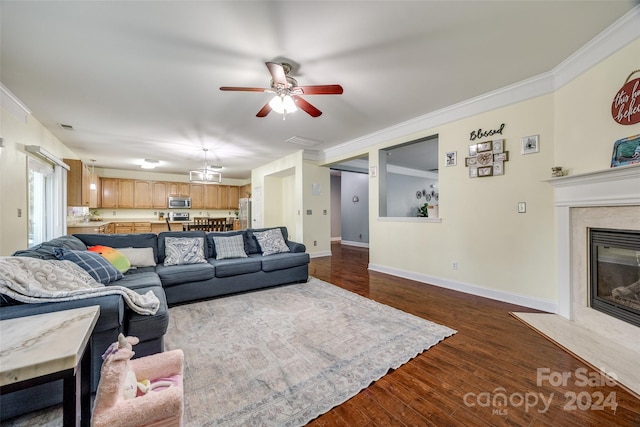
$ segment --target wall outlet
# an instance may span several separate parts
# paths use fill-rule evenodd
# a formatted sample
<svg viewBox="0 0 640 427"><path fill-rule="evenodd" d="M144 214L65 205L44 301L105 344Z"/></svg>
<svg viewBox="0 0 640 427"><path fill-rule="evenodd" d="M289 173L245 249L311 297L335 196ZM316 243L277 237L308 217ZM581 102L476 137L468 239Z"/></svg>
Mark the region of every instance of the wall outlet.
<svg viewBox="0 0 640 427"><path fill-rule="evenodd" d="M312 215L312 209L311 211L310 209L306 211L307 216L308 215Z"/></svg>
<svg viewBox="0 0 640 427"><path fill-rule="evenodd" d="M314 240L313 245L316 246L317 246L317 241Z"/></svg>
<svg viewBox="0 0 640 427"><path fill-rule="evenodd" d="M452 262L451 266L452 270L457 270L458 268L458 262L456 261L452 261Z"/></svg>
<svg viewBox="0 0 640 427"><path fill-rule="evenodd" d="M18 218L22 217L22 210L21 208L17 208L17 216Z"/></svg>
<svg viewBox="0 0 640 427"><path fill-rule="evenodd" d="M116 216L116 211L113 211L113 216Z"/></svg>

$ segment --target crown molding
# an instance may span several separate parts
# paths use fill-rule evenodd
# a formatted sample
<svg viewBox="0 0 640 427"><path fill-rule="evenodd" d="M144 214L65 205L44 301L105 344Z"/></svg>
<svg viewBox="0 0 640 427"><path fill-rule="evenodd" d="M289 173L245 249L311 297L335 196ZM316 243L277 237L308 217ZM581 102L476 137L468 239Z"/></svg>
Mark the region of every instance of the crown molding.
<svg viewBox="0 0 640 427"><path fill-rule="evenodd" d="M347 156L353 156L354 152L368 150L371 146L404 137L462 119L552 93L568 83L614 53L640 38L640 5L638 5L550 71L479 96L475 97L436 111L363 136L324 150L318 153L319 161L325 162Z"/></svg>

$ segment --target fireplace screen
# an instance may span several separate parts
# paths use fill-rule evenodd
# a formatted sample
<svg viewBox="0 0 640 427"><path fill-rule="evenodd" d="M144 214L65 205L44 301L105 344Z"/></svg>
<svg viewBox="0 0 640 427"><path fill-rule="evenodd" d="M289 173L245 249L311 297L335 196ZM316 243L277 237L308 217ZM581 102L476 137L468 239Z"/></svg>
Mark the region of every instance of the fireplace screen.
<svg viewBox="0 0 640 427"><path fill-rule="evenodd" d="M610 315L640 327L640 231L613 230L603 229L590 229L591 255L591 269L590 280L591 284L590 301L591 307Z"/></svg>

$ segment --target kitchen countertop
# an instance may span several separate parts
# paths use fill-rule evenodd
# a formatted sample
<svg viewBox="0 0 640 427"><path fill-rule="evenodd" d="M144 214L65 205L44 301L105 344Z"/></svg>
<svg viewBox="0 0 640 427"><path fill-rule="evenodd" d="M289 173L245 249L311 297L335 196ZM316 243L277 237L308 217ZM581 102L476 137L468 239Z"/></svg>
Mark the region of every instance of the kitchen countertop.
<svg viewBox="0 0 640 427"><path fill-rule="evenodd" d="M99 221L93 221L85 222L81 220L77 222L67 221L67 228L98 227L112 223L119 222L148 222L154 224L165 224L166 222L164 219L160 220L156 218L152 219L146 218L116 218L112 219ZM180 223L186 221L174 221L170 220L169 223Z"/></svg>

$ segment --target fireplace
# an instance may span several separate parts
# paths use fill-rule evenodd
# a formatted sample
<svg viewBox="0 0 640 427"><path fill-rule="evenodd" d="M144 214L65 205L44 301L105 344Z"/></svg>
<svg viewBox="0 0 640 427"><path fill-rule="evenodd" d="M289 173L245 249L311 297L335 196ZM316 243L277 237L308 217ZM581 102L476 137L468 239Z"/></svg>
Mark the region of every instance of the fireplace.
<svg viewBox="0 0 640 427"><path fill-rule="evenodd" d="M590 250L590 306L594 309L634 325L640 326L640 231L592 228L589 230Z"/></svg>

